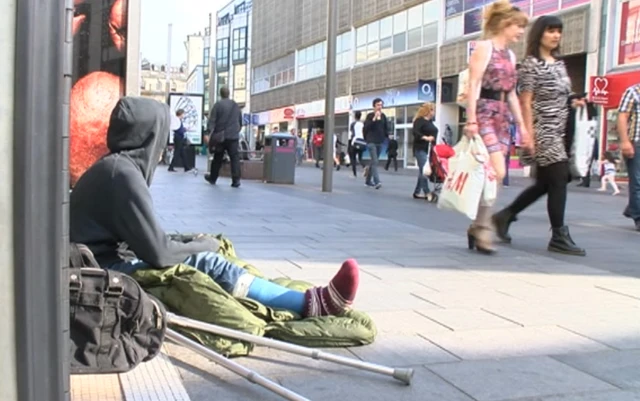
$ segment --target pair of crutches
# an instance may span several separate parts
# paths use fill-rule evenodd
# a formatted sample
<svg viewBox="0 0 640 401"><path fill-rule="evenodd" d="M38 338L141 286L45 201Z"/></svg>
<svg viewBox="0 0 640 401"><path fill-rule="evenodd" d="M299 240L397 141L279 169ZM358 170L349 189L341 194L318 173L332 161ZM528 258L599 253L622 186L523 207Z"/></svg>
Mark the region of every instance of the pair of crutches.
<svg viewBox="0 0 640 401"><path fill-rule="evenodd" d="M322 360L389 376L406 384L410 384L414 371L408 368L392 368L336 355L318 350L253 335L179 316L172 313L167 313L167 320L169 324L186 328L201 330L206 332L240 340L262 346L287 352L298 355L310 357L317 360ZM261 386L288 400L295 401L310 401L310 400L284 387L252 370L247 369L235 362L215 352L195 341L168 328L167 337L177 343L205 357L219 365L235 373L251 382Z"/></svg>

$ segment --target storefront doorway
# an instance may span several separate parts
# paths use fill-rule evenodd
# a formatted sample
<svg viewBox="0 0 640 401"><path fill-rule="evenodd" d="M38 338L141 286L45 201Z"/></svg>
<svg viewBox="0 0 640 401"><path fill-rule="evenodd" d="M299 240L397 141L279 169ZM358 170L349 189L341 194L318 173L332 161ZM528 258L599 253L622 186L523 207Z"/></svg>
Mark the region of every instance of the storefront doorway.
<svg viewBox="0 0 640 401"><path fill-rule="evenodd" d="M602 119L602 127L600 137L600 152L612 151L617 158L623 159L619 147L619 138L617 130L618 107L623 95L627 88L640 82L640 71L625 72L627 73L612 74L601 76L594 76L590 78L590 100L602 107L602 114L605 118ZM618 177L624 179L628 177L625 163L619 163Z"/></svg>

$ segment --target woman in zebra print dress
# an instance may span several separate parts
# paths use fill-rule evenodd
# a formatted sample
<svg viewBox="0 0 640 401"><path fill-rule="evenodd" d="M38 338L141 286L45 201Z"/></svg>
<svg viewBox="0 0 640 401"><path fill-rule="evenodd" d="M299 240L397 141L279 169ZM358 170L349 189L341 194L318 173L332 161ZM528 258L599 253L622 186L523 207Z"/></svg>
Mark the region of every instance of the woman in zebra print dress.
<svg viewBox="0 0 640 401"><path fill-rule="evenodd" d="M510 223L515 221L517 215L544 195L548 195L547 206L548 214L552 229L552 237L548 247L549 251L585 256L585 251L574 243L564 222L567 193L567 186L570 180L568 157L565 141L567 120L569 116L569 107L584 107L584 99L575 99L571 92L571 82L563 62L559 57L559 45L562 34L562 22L557 16L544 16L536 20L529 34L527 42L527 56L519 70L519 89L524 121L529 135L523 135L523 146L536 165L536 180L534 184L522 192L511 205L492 217L498 236L505 242L511 243L511 238L508 232Z"/></svg>

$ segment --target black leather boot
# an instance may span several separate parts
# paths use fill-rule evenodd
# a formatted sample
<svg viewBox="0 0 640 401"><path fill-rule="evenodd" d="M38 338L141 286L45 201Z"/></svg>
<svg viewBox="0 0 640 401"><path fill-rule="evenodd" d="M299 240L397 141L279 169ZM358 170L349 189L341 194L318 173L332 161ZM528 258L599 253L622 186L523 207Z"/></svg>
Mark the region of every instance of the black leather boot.
<svg viewBox="0 0 640 401"><path fill-rule="evenodd" d="M504 243L512 243L512 238L508 232L511 223L517 221L516 217L507 207L492 216L492 221L495 227L497 237Z"/></svg>
<svg viewBox="0 0 640 401"><path fill-rule="evenodd" d="M549 243L548 248L549 251L554 252L571 255L580 256L586 256L586 252L583 248L578 247L571 237L567 225L559 228L552 228L552 237Z"/></svg>

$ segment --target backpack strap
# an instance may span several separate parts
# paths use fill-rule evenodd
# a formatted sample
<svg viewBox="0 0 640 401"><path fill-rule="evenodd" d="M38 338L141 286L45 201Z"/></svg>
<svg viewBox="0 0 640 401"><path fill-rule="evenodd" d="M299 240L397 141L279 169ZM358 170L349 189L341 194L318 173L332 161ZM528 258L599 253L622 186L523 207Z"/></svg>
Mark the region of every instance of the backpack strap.
<svg viewBox="0 0 640 401"><path fill-rule="evenodd" d="M84 244L70 243L69 253L70 263L70 267L75 268L81 268L85 267L100 268L100 266L94 256L90 249Z"/></svg>

